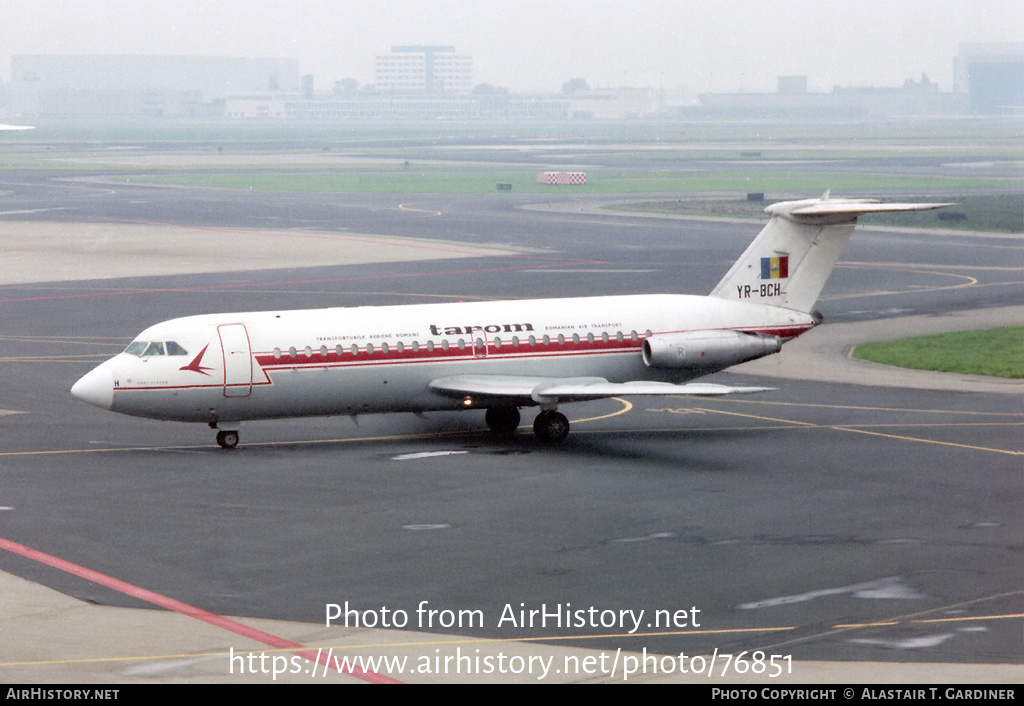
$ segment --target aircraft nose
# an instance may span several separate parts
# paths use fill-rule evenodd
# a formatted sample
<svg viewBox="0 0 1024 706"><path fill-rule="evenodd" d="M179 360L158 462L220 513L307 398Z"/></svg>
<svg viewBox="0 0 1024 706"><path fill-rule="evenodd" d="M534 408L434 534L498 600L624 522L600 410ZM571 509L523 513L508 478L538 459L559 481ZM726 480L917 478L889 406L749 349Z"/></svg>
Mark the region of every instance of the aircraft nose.
<svg viewBox="0 0 1024 706"><path fill-rule="evenodd" d="M70 391L75 398L104 409L111 409L113 402L113 376L110 369L107 365L100 365L85 375L74 384Z"/></svg>

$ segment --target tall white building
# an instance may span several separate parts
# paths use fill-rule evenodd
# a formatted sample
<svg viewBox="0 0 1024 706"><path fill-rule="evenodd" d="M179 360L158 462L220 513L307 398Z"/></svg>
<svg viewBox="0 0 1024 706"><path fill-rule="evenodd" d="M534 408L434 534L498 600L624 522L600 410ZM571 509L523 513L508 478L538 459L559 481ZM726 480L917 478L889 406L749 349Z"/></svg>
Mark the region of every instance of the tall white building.
<svg viewBox="0 0 1024 706"><path fill-rule="evenodd" d="M375 81L377 89L394 93L463 94L471 92L473 85L472 56L455 54L455 48L451 46L393 46L391 55L380 55L376 57Z"/></svg>

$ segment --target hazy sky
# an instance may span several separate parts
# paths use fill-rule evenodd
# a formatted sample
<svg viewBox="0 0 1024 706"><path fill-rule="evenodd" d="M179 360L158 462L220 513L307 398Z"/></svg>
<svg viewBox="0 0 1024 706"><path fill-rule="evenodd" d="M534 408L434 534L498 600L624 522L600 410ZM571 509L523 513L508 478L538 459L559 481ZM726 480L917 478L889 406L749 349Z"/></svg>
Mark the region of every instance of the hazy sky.
<svg viewBox="0 0 1024 706"><path fill-rule="evenodd" d="M24 54L152 54L298 58L301 72L314 74L317 89L328 89L335 81L349 76L364 84L373 82L374 57L399 44L448 44L474 58L474 83L486 82L520 91L558 91L565 80L580 75L592 85L650 85L669 89L775 91L777 75L807 74L811 90L829 90L834 86L894 86L925 73L944 90L951 89L953 59L961 42L1024 42L1024 0L530 0L0 0L0 77L10 80L10 56Z"/></svg>

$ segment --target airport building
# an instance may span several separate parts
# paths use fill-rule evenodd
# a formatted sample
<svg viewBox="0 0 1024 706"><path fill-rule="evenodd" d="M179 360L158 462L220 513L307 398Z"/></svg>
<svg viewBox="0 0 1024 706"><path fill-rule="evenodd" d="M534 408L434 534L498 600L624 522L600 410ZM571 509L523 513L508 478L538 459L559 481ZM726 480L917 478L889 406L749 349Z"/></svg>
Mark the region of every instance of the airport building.
<svg viewBox="0 0 1024 706"><path fill-rule="evenodd" d="M621 87L619 88L598 88L572 92L568 97L567 117L575 119L617 119L646 118L662 115L665 111L665 98L663 89L645 88Z"/></svg>
<svg viewBox="0 0 1024 706"><path fill-rule="evenodd" d="M11 114L42 117L108 118L153 118L223 117L226 97L231 93L266 91L296 92L301 88L298 59L168 56L16 56L12 58Z"/></svg>
<svg viewBox="0 0 1024 706"><path fill-rule="evenodd" d="M331 120L561 120L625 120L672 116L690 119L790 119L871 120L919 116L1024 113L1024 44L962 44L954 65L954 85L943 90L925 75L896 87L837 87L828 93L808 90L808 76L780 76L775 93L709 93L699 96L699 105L674 108L670 115L662 89L629 87L584 89L558 94L516 94L486 86L473 87L473 57L456 53L455 47L440 45L394 46L390 54L376 57L375 85L328 92L315 92L312 76L300 76L298 59L143 56L17 56L12 59L12 81L1 94L15 116L94 118L194 118Z"/></svg>
<svg viewBox="0 0 1024 706"><path fill-rule="evenodd" d="M228 96L225 115L232 119L256 119L267 118L313 120L429 120L442 119L461 120L484 119L515 120L608 119L639 119L660 116L665 113L664 94L660 89L632 88L594 89L566 95L471 94L434 95L423 93L388 93L375 88L358 94L311 96L300 94L245 94Z"/></svg>
<svg viewBox="0 0 1024 706"><path fill-rule="evenodd" d="M377 56L375 64L375 85L378 90L386 93L405 94L425 93L434 95L457 94L469 94L473 87L473 74L472 57L456 54L454 46L392 46L391 54Z"/></svg>
<svg viewBox="0 0 1024 706"><path fill-rule="evenodd" d="M776 93L709 93L700 95L700 107L685 111L691 117L722 117L751 119L796 117L849 120L878 119L910 116L1019 114L1024 112L1024 43L1004 44L962 44L954 61L953 85L944 90L922 74L920 80L907 79L900 87L836 87L829 93L810 93L806 76L779 76Z"/></svg>
<svg viewBox="0 0 1024 706"><path fill-rule="evenodd" d="M708 93L699 95L699 106L685 111L690 117L721 117L733 119L770 119L803 118L834 120L864 120L911 116L964 114L968 111L966 94L939 91L937 85L924 76L918 81L909 78L901 87L836 87L829 93L819 93L807 91L807 76L779 76L776 93Z"/></svg>
<svg viewBox="0 0 1024 706"><path fill-rule="evenodd" d="M954 90L969 95L969 105L972 111L978 113L1024 113L1024 43L1003 44L961 44L954 66Z"/></svg>

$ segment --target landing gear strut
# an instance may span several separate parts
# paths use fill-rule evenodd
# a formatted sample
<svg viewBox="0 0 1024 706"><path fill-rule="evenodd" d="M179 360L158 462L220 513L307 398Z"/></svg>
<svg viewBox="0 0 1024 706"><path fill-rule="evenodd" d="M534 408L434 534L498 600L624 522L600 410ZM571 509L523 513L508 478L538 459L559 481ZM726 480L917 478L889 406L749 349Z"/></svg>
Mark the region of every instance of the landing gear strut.
<svg viewBox="0 0 1024 706"><path fill-rule="evenodd" d="M486 410L485 419L487 426L496 433L501 434L513 434L519 425L521 417L518 408L514 407L491 407Z"/></svg>
<svg viewBox="0 0 1024 706"><path fill-rule="evenodd" d="M534 422L534 433L539 440L546 442L561 442L566 438L569 432L569 422L567 418L559 412L552 410L539 412Z"/></svg>
<svg viewBox="0 0 1024 706"><path fill-rule="evenodd" d="M239 444L239 435L238 431L232 430L220 430L217 434L216 438L218 445L225 449L233 449Z"/></svg>

